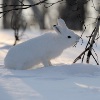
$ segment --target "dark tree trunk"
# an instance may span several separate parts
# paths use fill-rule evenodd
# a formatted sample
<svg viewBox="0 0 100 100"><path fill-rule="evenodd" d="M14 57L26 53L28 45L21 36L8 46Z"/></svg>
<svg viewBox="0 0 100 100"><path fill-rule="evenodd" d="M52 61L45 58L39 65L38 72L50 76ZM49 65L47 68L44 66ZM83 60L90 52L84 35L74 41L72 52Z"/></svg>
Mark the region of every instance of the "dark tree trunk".
<svg viewBox="0 0 100 100"><path fill-rule="evenodd" d="M5 29L10 28L11 28L11 18L12 12L8 12L10 13L3 13L3 26ZM11 4L13 0L3 0L3 4L8 5L10 5ZM11 7L3 7L3 11L5 11L9 9L11 9Z"/></svg>
<svg viewBox="0 0 100 100"><path fill-rule="evenodd" d="M85 19L85 15L84 2L87 0L66 0L66 4L65 8L61 9L60 13L61 12L60 14L62 19L63 18L66 22L67 26L71 29L76 30L82 30L83 28L83 24Z"/></svg>
<svg viewBox="0 0 100 100"><path fill-rule="evenodd" d="M18 12L16 11L10 11L12 12L3 13L3 26L5 29L12 28L11 25L12 15L14 19L16 19L16 15L15 17L14 12ZM18 5L19 4L18 0L3 0L3 4L8 5ZM5 7L4 5L3 10L4 11L15 8L15 6L11 6L13 7L9 6Z"/></svg>

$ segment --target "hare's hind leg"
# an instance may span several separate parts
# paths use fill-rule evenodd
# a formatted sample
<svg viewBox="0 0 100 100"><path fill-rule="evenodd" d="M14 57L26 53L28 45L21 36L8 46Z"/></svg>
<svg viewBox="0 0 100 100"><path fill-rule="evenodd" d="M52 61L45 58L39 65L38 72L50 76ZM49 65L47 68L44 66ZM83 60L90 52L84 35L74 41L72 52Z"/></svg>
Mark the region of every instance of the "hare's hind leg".
<svg viewBox="0 0 100 100"><path fill-rule="evenodd" d="M51 62L48 60L47 60L43 61L44 68L45 67L52 66Z"/></svg>

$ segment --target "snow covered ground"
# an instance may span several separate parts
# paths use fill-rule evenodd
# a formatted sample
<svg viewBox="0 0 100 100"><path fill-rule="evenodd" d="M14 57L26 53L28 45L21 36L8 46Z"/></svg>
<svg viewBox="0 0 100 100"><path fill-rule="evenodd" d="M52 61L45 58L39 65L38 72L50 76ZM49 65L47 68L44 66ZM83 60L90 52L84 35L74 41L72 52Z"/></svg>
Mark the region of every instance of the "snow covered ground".
<svg viewBox="0 0 100 100"><path fill-rule="evenodd" d="M74 47L65 50L61 56L56 59L52 60L52 62L54 65L55 66L46 67L42 67L37 69L27 70L15 70L5 69L3 65L3 61L6 54L9 48L10 48L14 41L13 34L12 36L12 31L1 31L0 34L0 100L100 100L100 66L95 65L95 63L93 59L91 59L91 64L81 64L79 60L77 64L72 64L73 60L82 52L85 46L87 40L84 36L84 42L82 46L81 44L81 40L78 44L76 48L72 48ZM41 32L32 32L35 34L31 34L31 32L27 31L26 30L26 35L24 35L22 41L26 40L33 37L40 35ZM100 40L97 42L98 46L94 46L96 52L97 52L99 59L100 57ZM42 65L38 65L36 66L40 66ZM100 58L99 61L100 63Z"/></svg>

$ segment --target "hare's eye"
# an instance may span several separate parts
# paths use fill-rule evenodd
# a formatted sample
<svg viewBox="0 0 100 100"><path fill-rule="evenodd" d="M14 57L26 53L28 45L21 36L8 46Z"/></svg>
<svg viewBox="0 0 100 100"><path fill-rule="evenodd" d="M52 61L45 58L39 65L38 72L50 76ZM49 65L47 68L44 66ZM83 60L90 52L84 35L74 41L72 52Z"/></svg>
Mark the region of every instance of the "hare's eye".
<svg viewBox="0 0 100 100"><path fill-rule="evenodd" d="M71 38L71 36L68 36L68 38Z"/></svg>

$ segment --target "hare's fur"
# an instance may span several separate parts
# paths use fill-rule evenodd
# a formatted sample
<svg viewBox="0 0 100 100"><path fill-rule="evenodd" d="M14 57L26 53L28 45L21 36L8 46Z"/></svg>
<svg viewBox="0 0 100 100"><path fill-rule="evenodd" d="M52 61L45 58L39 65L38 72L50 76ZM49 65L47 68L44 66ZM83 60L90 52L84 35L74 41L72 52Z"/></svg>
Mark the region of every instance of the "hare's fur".
<svg viewBox="0 0 100 100"><path fill-rule="evenodd" d="M73 45L79 40L79 36L77 35L69 29L67 27L65 23L62 19L58 19L58 25L54 25L54 27L53 27L56 32L57 33L46 33L38 37L34 38L22 43L15 46L10 49L6 56L4 61L5 65L5 67L13 69L28 69L37 64L42 63L43 63L44 66L51 66L51 64L50 60L58 56L62 53L64 49L68 48ZM72 38L68 38L69 35Z"/></svg>

